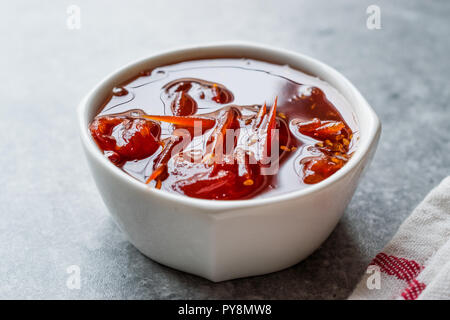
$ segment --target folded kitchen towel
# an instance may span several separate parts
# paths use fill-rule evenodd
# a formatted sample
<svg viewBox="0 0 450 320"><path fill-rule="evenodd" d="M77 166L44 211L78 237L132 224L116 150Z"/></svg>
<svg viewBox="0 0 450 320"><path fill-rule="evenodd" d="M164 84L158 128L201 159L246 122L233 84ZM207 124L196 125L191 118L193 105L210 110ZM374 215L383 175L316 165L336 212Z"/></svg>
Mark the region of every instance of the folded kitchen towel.
<svg viewBox="0 0 450 320"><path fill-rule="evenodd" d="M381 253L377 254L368 267L366 272L349 299L399 299L404 300L427 299L450 299L450 177L446 177L437 188L432 190L400 227L396 234Z"/></svg>

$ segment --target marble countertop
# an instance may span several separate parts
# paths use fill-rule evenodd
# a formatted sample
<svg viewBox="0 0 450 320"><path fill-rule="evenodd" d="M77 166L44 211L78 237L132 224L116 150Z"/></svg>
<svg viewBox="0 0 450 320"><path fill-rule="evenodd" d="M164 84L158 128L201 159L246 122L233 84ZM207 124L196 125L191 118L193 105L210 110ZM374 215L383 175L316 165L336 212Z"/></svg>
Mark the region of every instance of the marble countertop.
<svg viewBox="0 0 450 320"><path fill-rule="evenodd" d="M450 96L449 29L450 3L446 1L376 1L381 10L381 30L368 30L366 9L373 1L352 0L335 2L286 0L282 1L194 1L131 1L113 4L109 1L74 1L42 2L10 1L0 12L1 59L0 68L4 80L0 88L1 99L0 114L2 129L0 165L0 298L51 299L234 299L342 299L347 297L371 259L393 235L400 224L431 188L450 173ZM76 106L83 96L104 76L124 64L162 49L188 44L233 39L255 41L298 51L315 57L333 66L349 78L360 90L379 115L383 124L383 132L375 159L361 183L342 220L327 241L308 259L289 269L268 275L213 284L203 279L167 268L144 257L127 241L111 219L99 196L81 150L76 117ZM72 30L67 27L67 9L72 3L80 8L81 28ZM67 268L72 265L80 266L81 289L69 289Z"/></svg>

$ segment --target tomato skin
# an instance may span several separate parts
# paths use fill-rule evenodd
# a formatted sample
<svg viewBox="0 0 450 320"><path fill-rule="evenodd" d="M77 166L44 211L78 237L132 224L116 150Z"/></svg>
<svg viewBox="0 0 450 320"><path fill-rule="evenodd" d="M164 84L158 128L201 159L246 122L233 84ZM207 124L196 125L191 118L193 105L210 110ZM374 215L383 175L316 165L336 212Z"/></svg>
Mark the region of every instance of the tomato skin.
<svg viewBox="0 0 450 320"><path fill-rule="evenodd" d="M322 141L327 139L331 140L335 140L336 136L340 134L341 130L345 128L345 124L341 121L333 121L329 120L325 121L322 121L316 118L308 122L301 123L298 125L299 129L299 132L303 134Z"/></svg>
<svg viewBox="0 0 450 320"><path fill-rule="evenodd" d="M92 136L97 144L114 164L121 166L125 161L140 160L146 158L154 154L160 146L158 141L160 134L160 128L158 124L149 120L128 117L106 116L101 116L94 119L89 128Z"/></svg>
<svg viewBox="0 0 450 320"><path fill-rule="evenodd" d="M303 179L304 183L309 184L314 184L319 182L327 178L336 172L342 167L345 162L336 163L330 160L329 156L323 155L322 156L303 159Z"/></svg>
<svg viewBox="0 0 450 320"><path fill-rule="evenodd" d="M172 185L172 188L188 196L202 199L225 200L234 200L251 198L267 185L271 178L260 174L260 167L256 164L250 165L248 174L244 176L239 175L239 165L236 163L228 163L216 164L209 166L202 163L198 164L180 163L180 168L185 169L183 176L179 176ZM246 181L251 181L251 184L246 183Z"/></svg>
<svg viewBox="0 0 450 320"><path fill-rule="evenodd" d="M171 105L172 113L177 116L185 116L192 115L196 113L198 107L196 102L187 92L181 91L182 92L177 92L177 94Z"/></svg>
<svg viewBox="0 0 450 320"><path fill-rule="evenodd" d="M300 133L320 141L315 146L315 151L321 155L318 156L305 158L300 161L303 166L303 182L307 184L315 184L327 178L332 175L345 165L349 158L348 152L349 150L349 138L352 133L351 129L347 127L343 121L323 120L315 118L310 121L304 122L298 124L298 129Z"/></svg>

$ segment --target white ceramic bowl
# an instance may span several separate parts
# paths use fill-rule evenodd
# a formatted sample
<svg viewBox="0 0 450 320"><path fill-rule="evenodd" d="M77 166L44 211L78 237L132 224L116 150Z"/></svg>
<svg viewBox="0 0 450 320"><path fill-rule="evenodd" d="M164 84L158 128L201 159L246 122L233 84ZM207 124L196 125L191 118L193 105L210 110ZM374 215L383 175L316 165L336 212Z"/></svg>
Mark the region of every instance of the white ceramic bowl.
<svg viewBox="0 0 450 320"><path fill-rule="evenodd" d="M114 219L133 245L150 258L165 265L215 281L219 281L274 272L294 265L312 253L329 235L341 217L355 190L362 172L373 157L381 130L379 119L366 101L354 86L336 70L316 60L298 53L260 45L237 42L188 47L156 54L128 65L105 78L84 98L79 107L79 120L82 141L92 173L103 200ZM278 64L285 64L325 80L334 87L349 101L357 120L360 131L359 147L347 164L335 174L323 181L304 189L268 198L232 201L217 201L196 199L151 188L133 178L112 164L101 152L89 134L88 127L99 107L114 86L128 80L142 70L192 59L219 57L239 58L243 57L269 61Z"/></svg>

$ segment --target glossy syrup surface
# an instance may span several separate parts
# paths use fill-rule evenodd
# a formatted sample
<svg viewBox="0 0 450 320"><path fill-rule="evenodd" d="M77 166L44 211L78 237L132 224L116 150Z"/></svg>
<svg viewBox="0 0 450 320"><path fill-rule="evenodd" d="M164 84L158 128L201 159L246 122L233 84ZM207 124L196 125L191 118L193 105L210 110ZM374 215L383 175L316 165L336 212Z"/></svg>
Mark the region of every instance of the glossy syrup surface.
<svg viewBox="0 0 450 320"><path fill-rule="evenodd" d="M325 82L289 67L248 59L209 59L188 61L145 71L121 86L114 88L90 126L92 136L107 157L120 168L135 178L152 187L197 198L221 200L231 200L264 197L294 191L324 180L345 165L357 146L358 130L356 121L348 103L335 89ZM217 161L217 145L227 128L237 133L232 139L224 135L222 161ZM267 157L275 154L276 170L267 171ZM201 130L195 131L193 126L194 121L201 125ZM181 142L183 136L189 136L189 143ZM277 136L271 133L277 129Z"/></svg>

